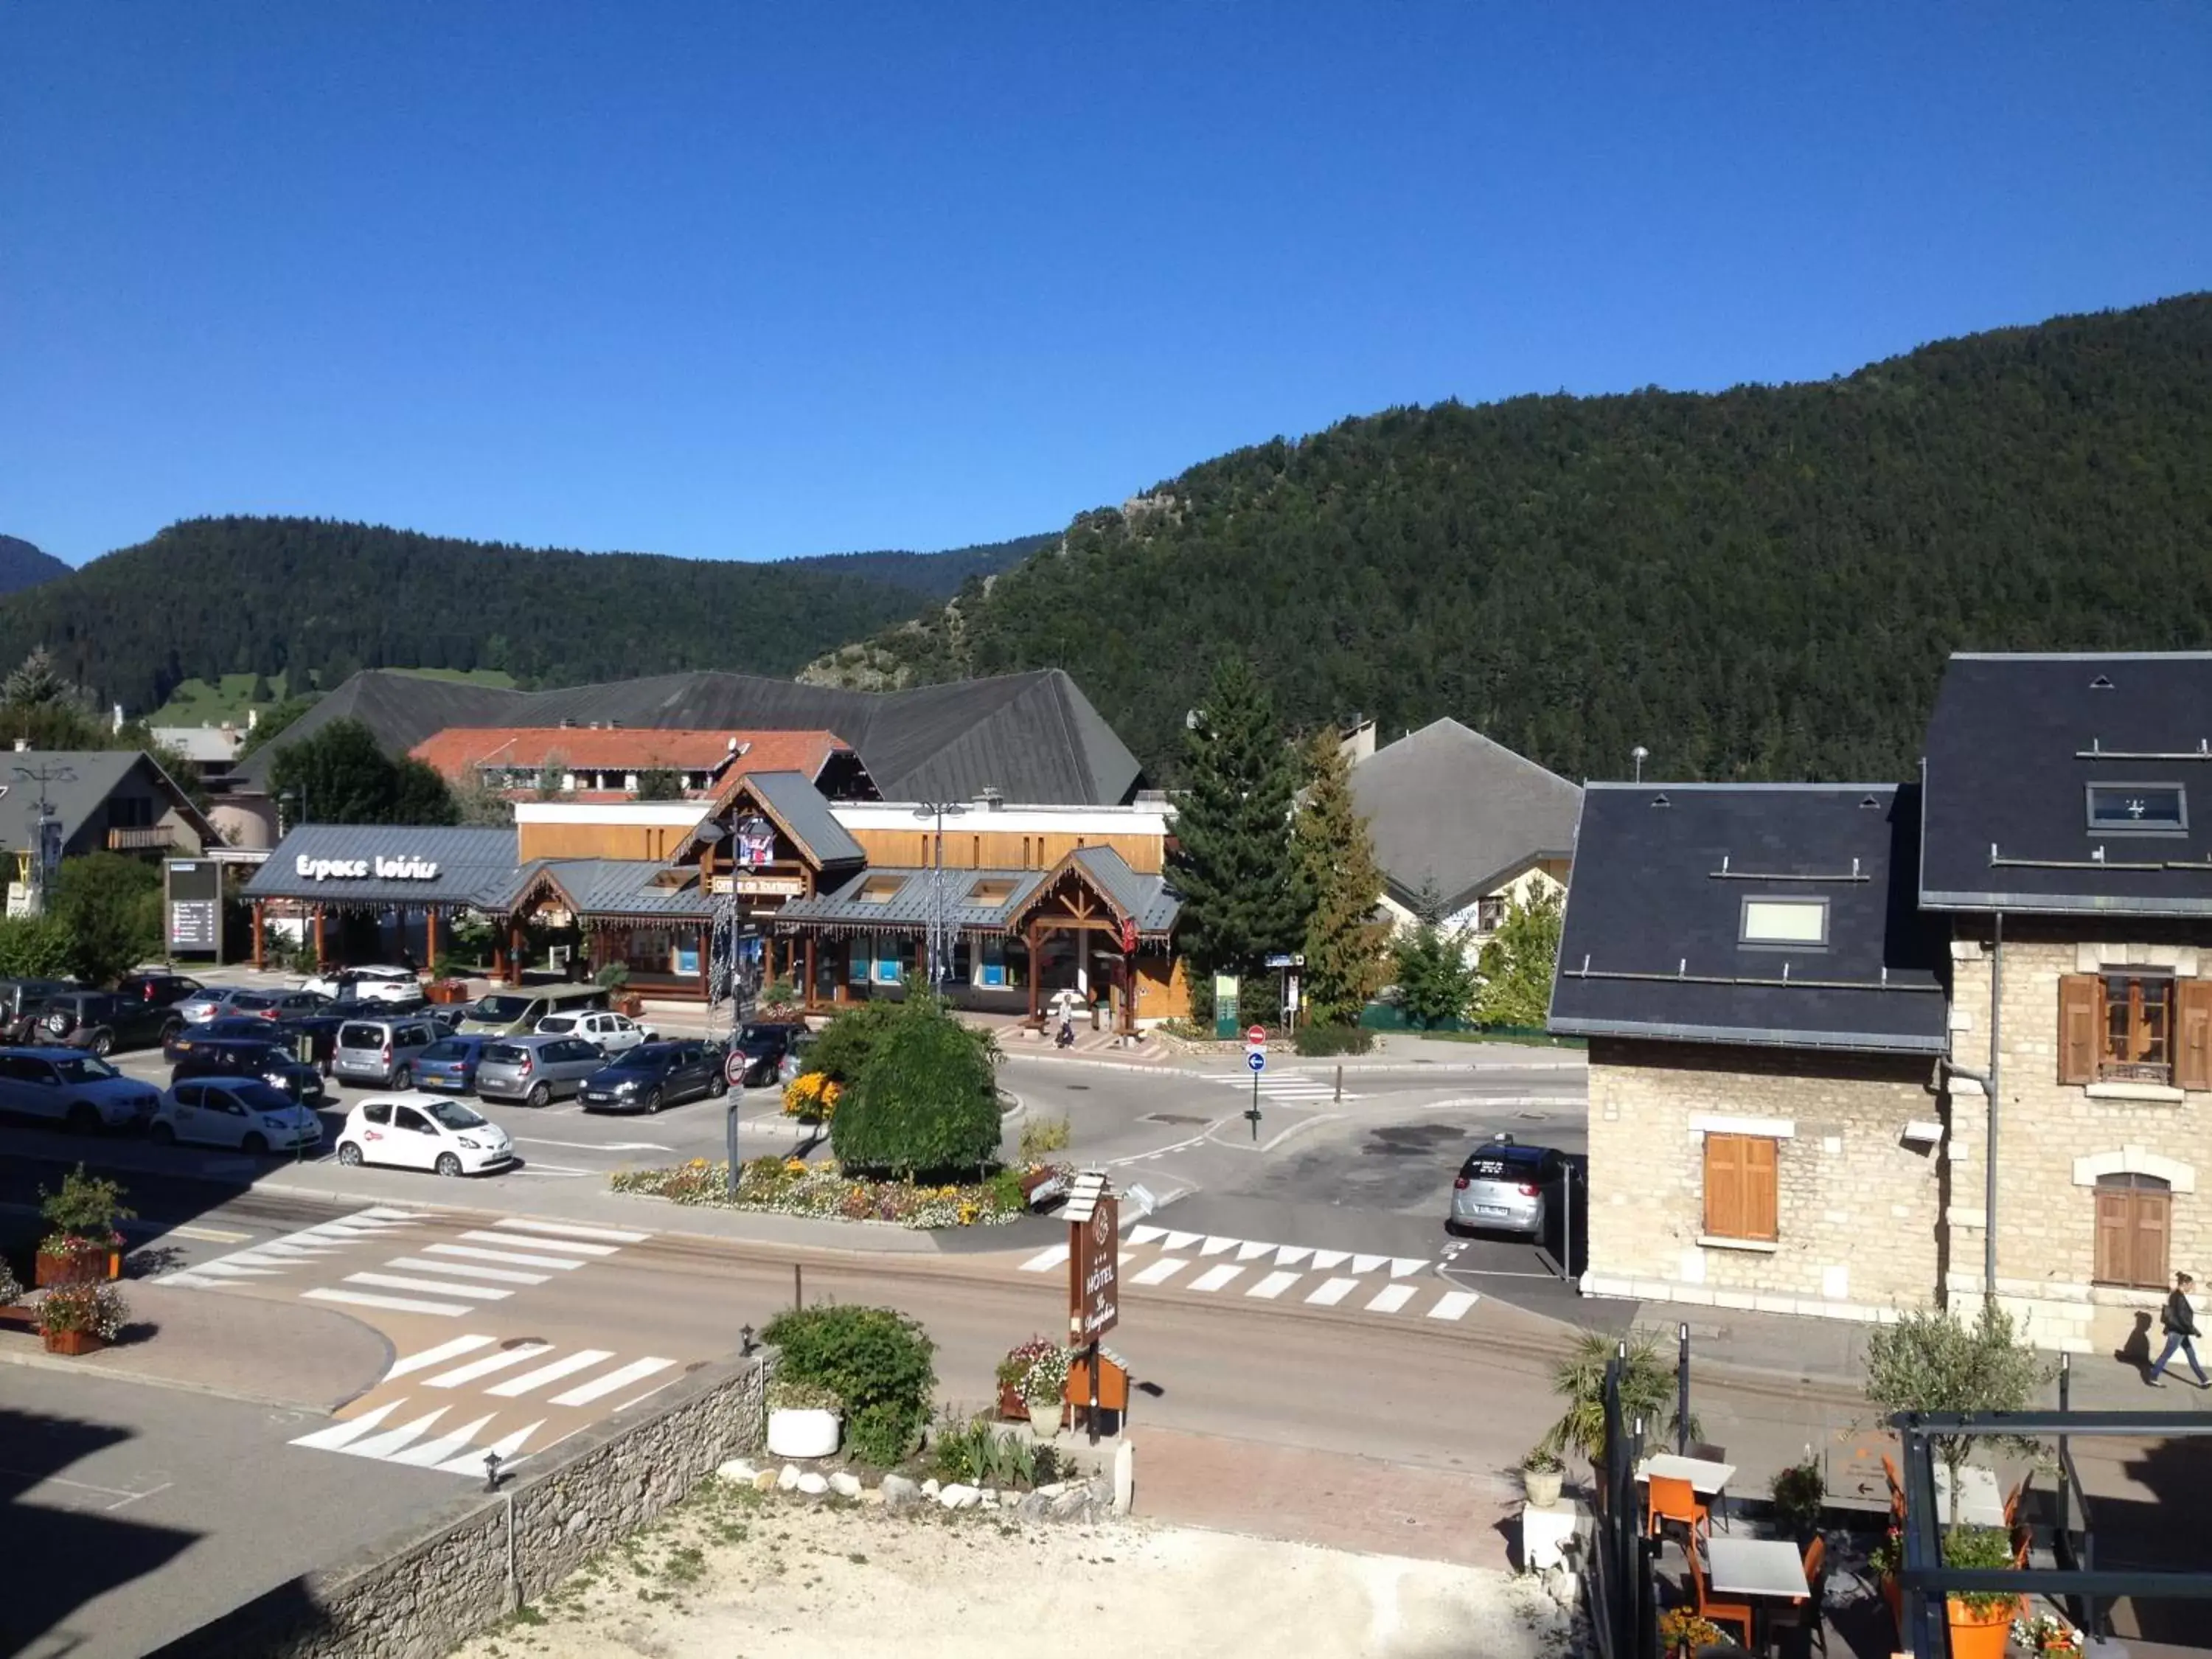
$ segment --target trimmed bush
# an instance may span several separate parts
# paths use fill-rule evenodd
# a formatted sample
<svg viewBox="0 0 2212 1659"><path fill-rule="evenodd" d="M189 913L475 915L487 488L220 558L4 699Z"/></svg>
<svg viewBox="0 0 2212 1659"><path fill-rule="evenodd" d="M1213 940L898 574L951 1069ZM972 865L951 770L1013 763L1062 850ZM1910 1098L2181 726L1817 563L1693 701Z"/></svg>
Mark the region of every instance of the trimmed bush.
<svg viewBox="0 0 2212 1659"><path fill-rule="evenodd" d="M933 1344L916 1322L894 1310L833 1304L784 1311L765 1327L763 1339L781 1349L781 1377L792 1382L817 1385L835 1394L846 1408L845 1443L854 1458L884 1468L900 1462L914 1448L927 1419L934 1388Z"/></svg>
<svg viewBox="0 0 2212 1659"><path fill-rule="evenodd" d="M1358 1025L1308 1025L1298 1027L1294 1036L1294 1051L1301 1056L1316 1057L1368 1054L1373 1049L1374 1036L1371 1030Z"/></svg>
<svg viewBox="0 0 2212 1659"><path fill-rule="evenodd" d="M915 998L899 1008L839 1103L830 1127L833 1150L848 1170L883 1172L901 1176L979 1170L995 1163L1002 1133L993 1062L976 1038L934 1001Z"/></svg>

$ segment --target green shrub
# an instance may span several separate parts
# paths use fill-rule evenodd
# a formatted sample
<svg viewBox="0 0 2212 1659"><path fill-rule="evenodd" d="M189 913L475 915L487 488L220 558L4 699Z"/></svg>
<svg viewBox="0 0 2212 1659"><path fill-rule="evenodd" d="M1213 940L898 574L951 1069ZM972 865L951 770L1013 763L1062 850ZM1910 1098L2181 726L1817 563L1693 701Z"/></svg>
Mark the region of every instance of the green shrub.
<svg viewBox="0 0 2212 1659"><path fill-rule="evenodd" d="M884 1468L899 1462L911 1451L927 1419L934 1388L933 1344L916 1322L892 1310L836 1304L824 1304L782 1312L764 1328L763 1339L781 1349L781 1376L790 1382L817 1385L832 1392L845 1405L845 1444L854 1458Z"/></svg>
<svg viewBox="0 0 2212 1659"><path fill-rule="evenodd" d="M833 1017L805 1053L805 1069L823 1073L844 1085L857 1081L894 1021L903 1012L902 1005L886 1001L871 1001L844 1009Z"/></svg>
<svg viewBox="0 0 2212 1659"><path fill-rule="evenodd" d="M1036 1163L1051 1153L1066 1150L1071 1140L1071 1127L1068 1118L1065 1115L1051 1117L1030 1117L1024 1121L1019 1137L1020 1155L1025 1163Z"/></svg>
<svg viewBox="0 0 2212 1659"><path fill-rule="evenodd" d="M1294 1035L1294 1051L1301 1056L1316 1057L1368 1054L1373 1049L1374 1032L1359 1025L1306 1025L1299 1027Z"/></svg>
<svg viewBox="0 0 2212 1659"><path fill-rule="evenodd" d="M831 1126L832 1149L848 1169L908 1176L979 1170L996 1162L1002 1130L993 1062L975 1036L932 1000L915 998L898 1008L840 1102ZM827 1032L808 1058L816 1062L830 1036Z"/></svg>
<svg viewBox="0 0 2212 1659"><path fill-rule="evenodd" d="M0 919L0 978L54 979L66 975L71 969L73 939L66 924L54 916L27 916Z"/></svg>

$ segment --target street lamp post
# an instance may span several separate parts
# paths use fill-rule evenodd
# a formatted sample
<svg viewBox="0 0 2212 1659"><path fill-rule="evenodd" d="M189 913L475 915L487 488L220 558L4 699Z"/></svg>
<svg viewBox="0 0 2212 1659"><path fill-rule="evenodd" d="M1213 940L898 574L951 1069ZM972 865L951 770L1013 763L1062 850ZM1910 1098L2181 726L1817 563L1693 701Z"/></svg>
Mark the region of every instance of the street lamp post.
<svg viewBox="0 0 2212 1659"><path fill-rule="evenodd" d="M945 818L963 815L969 809L964 804L953 802L924 802L914 808L916 818L934 823L930 874L930 889L926 950L927 981L933 994L939 991L949 976L951 954L949 937L948 911L944 895L943 834Z"/></svg>
<svg viewBox="0 0 2212 1659"><path fill-rule="evenodd" d="M299 810L291 827L297 828L309 821L307 788L303 782L295 788L283 791L277 797L280 806L289 808L296 804Z"/></svg>
<svg viewBox="0 0 2212 1659"><path fill-rule="evenodd" d="M716 995L715 971L717 963L726 963L726 979L720 988L726 998L730 1022L729 1042L734 1046L741 1032L746 988L739 961L744 918L740 904L733 865L727 891L717 896L714 904L707 960L710 1006ZM701 825L696 834L709 849L728 837L724 825L710 821Z"/></svg>
<svg viewBox="0 0 2212 1659"><path fill-rule="evenodd" d="M1641 775L1644 762L1648 758L1650 751L1644 745L1638 744L1632 750L1632 758L1634 768L1634 781L1640 784Z"/></svg>

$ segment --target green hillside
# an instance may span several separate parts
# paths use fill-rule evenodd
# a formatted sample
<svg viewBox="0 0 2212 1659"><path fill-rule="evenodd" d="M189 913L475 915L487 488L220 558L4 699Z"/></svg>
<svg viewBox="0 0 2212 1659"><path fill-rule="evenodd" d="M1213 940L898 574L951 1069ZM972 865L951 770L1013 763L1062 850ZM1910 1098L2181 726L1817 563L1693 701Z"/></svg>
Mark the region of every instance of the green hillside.
<svg viewBox="0 0 2212 1659"><path fill-rule="evenodd" d="M1648 777L1908 777L1939 665L1951 649L2176 648L2212 646L2212 295L1942 342L1822 384L1400 409L1206 461L1121 509L1085 514L1052 551L809 672L873 684L922 682L1049 665L1065 667L1157 775L1170 772L1182 726L1217 654L1246 653L1296 721L1374 716L1387 737L1449 714L1571 777L1626 775L1632 746L1649 746Z"/></svg>
<svg viewBox="0 0 2212 1659"><path fill-rule="evenodd" d="M283 672L268 678L248 674L226 674L213 682L198 678L185 679L172 689L167 702L143 717L147 725L159 726L245 724L249 712L257 708L264 711L292 696L292 676ZM514 676L494 670L410 669L403 670L432 678L461 681L506 689L514 686ZM313 697L326 688L310 670L300 675L300 696ZM264 695L254 696L257 680Z"/></svg>

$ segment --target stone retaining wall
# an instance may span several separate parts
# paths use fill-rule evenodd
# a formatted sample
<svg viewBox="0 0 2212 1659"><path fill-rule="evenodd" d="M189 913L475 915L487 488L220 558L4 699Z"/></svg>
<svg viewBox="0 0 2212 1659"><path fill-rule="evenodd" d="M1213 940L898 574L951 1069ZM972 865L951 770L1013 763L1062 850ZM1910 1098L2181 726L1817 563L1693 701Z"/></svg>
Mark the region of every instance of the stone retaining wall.
<svg viewBox="0 0 2212 1659"><path fill-rule="evenodd" d="M764 1393L774 1356L768 1354L701 1369L674 1386L648 1410L582 1432L543 1459L529 1459L496 1492L461 1495L424 1523L384 1540L354 1560L285 1584L158 1650L158 1659L434 1659L549 1589L589 1558L653 1521L688 1495L724 1461L759 1449L764 1437Z"/></svg>

